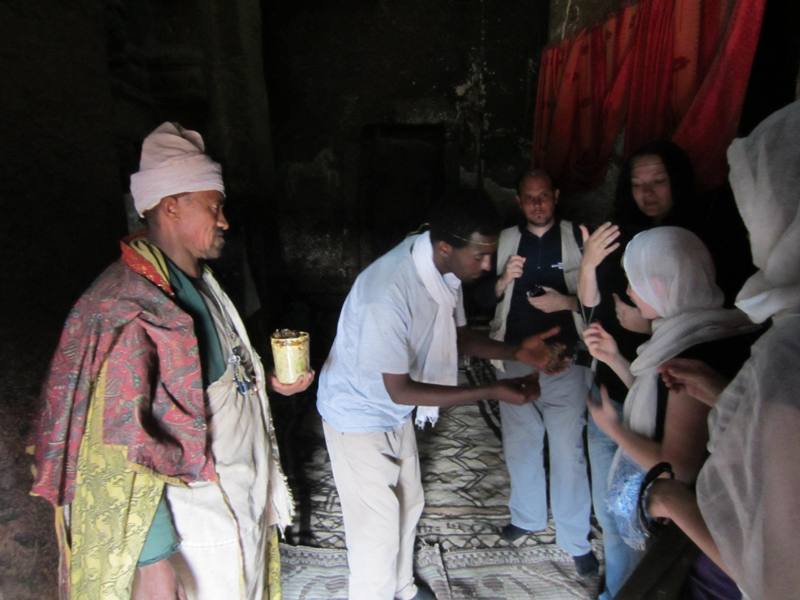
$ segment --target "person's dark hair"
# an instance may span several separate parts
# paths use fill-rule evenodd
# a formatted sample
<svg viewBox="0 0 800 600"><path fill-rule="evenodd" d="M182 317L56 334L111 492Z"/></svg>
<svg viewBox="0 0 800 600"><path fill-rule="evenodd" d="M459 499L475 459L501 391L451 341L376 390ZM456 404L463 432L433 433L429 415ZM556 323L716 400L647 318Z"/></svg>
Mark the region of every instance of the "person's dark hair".
<svg viewBox="0 0 800 600"><path fill-rule="evenodd" d="M502 226L500 215L484 190L477 189L460 188L447 196L433 207L430 214L430 234L432 242L443 241L456 248L461 248L468 245L471 235L477 233L487 236L493 236L498 234Z"/></svg>
<svg viewBox="0 0 800 600"><path fill-rule="evenodd" d="M682 148L673 142L665 140L659 140L648 143L641 147L625 161L620 172L617 185L615 204L615 220L631 234L653 226L653 221L641 212L636 204L632 194L631 177L632 163L637 158L648 155L658 156L662 161L669 176L672 202L672 209L660 225L676 225L688 227L695 193L694 169L688 156Z"/></svg>

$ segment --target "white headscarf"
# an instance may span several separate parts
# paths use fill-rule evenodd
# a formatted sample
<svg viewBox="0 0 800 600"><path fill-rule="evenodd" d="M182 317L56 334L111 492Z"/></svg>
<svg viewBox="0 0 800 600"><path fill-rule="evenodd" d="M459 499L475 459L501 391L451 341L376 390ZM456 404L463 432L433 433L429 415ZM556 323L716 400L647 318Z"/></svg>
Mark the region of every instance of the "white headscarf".
<svg viewBox="0 0 800 600"><path fill-rule="evenodd" d="M656 430L658 372L657 367L665 361L698 344L737 335L753 329L753 325L741 311L723 309L723 294L715 282L715 271L712 259L704 244L694 233L680 227L658 227L637 234L627 246L624 254L623 265L631 287L642 299L654 308L659 317L653 321L653 334L650 340L638 348L637 357L631 365L631 371L635 378L624 403L625 422L630 429L651 438Z"/></svg>
<svg viewBox="0 0 800 600"><path fill-rule="evenodd" d="M763 121L747 138L734 141L728 152L731 169L730 180L745 224L749 230L754 263L760 270L743 286L736 303L758 323L773 317L773 325L753 346L750 359L720 396L709 417L709 456L697 479L697 497L699 508L729 573L750 600L796 599L800 585L795 553L800 533L800 470L800 290L800 225L797 218L800 194L800 101L796 101Z"/></svg>
<svg viewBox="0 0 800 600"><path fill-rule="evenodd" d="M730 164L730 181L738 207L749 233L754 265L759 269L745 284L737 297L736 305L744 311L756 322L760 323L783 310L800 305L800 213L798 209L800 194L800 101L796 101L767 118L748 137L734 140L728 150L728 160Z"/></svg>
<svg viewBox="0 0 800 600"><path fill-rule="evenodd" d="M139 171L131 175L131 192L137 212L141 217L148 210L158 205L163 198L173 194L215 190L225 194L221 166L204 153L205 148L202 136L198 132L185 129L177 123L165 122L145 138L142 147Z"/></svg>
<svg viewBox="0 0 800 600"><path fill-rule="evenodd" d="M461 291L461 282L453 273L442 275L435 266L433 259L433 248L429 232L425 232L417 237L413 243L412 258L417 272L426 290L437 304L437 311L433 326L431 346L423 365L420 378L421 382L453 386L457 384L458 368L457 331L454 315ZM423 428L427 421L435 425L438 418L438 406L418 406L415 422L418 427Z"/></svg>

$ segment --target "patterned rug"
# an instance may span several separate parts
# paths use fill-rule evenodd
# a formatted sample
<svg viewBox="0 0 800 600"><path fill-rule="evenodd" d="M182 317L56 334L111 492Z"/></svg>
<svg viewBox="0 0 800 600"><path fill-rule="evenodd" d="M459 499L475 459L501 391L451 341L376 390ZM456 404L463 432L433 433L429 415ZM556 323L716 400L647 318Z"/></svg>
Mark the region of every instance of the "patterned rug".
<svg viewBox="0 0 800 600"><path fill-rule="evenodd" d="M571 557L554 545L555 534L551 522L547 530L522 538L512 545L500 537L500 530L508 521L509 482L491 405L484 403L442 410L436 429L417 433L426 505L418 527L418 544L415 566L418 577L427 582L439 600L469 598L493 600L522 598L565 599L596 597L598 578L582 579L576 574ZM307 458L299 467L306 484L300 486L306 496L298 499L301 509L291 539L299 539L304 545L282 545L284 595L286 599L346 599L347 571L342 518L318 415L309 410L303 429L315 432ZM601 546L596 538L592 543L596 554L601 558Z"/></svg>
<svg viewBox="0 0 800 600"><path fill-rule="evenodd" d="M525 600L533 598L540 600L584 600L596 596L597 578L581 579L575 574L571 559L549 545L512 549L455 550L443 553L438 545L423 545L417 550L415 569L417 578L425 582L436 595L437 600L459 600L474 599L497 600ZM347 600L347 563L345 550L282 545L283 595L285 599L312 600Z"/></svg>

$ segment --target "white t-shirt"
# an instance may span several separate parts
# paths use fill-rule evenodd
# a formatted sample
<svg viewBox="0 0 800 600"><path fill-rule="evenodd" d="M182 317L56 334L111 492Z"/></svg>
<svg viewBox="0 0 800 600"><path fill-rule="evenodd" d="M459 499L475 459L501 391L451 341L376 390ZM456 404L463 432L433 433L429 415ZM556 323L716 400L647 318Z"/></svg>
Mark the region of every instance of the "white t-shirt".
<svg viewBox="0 0 800 600"><path fill-rule="evenodd" d="M423 364L430 350L437 305L423 285L412 260L411 247L416 236L411 236L373 263L359 275L346 299L340 316L332 349L320 374L317 405L318 411L326 422L340 432L390 431L400 426L409 418L414 406L394 404L383 385L382 373L409 374L412 379L419 380ZM461 289L453 316L457 327L466 325Z"/></svg>

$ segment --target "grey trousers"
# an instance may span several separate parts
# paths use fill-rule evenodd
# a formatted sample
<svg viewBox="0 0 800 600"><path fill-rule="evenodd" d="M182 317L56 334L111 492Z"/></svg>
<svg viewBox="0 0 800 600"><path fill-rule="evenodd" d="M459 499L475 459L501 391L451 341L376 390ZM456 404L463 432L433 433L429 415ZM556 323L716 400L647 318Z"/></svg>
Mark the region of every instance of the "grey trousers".
<svg viewBox="0 0 800 600"><path fill-rule="evenodd" d="M541 396L537 401L519 406L500 403L504 455L511 481L510 509L512 525L532 531L546 529L548 519L546 478L543 459L544 436L547 432L549 448L551 508L555 524L557 544L572 556L584 555L591 549L588 539L590 528L591 500L584 449L583 430L586 423L586 404L590 383L590 370L573 364L566 372L552 376L540 375ZM517 362L505 362L506 372L498 372L499 378L513 378L530 374L531 368Z"/></svg>

